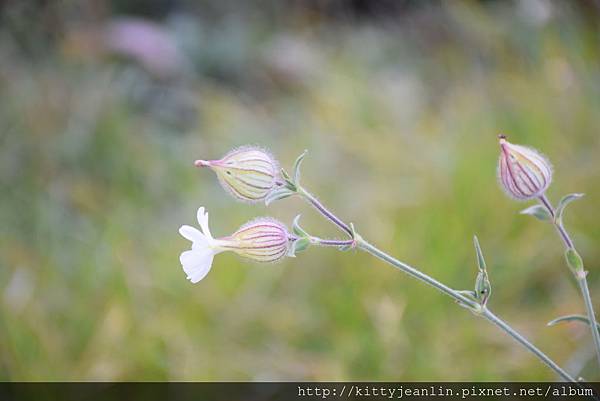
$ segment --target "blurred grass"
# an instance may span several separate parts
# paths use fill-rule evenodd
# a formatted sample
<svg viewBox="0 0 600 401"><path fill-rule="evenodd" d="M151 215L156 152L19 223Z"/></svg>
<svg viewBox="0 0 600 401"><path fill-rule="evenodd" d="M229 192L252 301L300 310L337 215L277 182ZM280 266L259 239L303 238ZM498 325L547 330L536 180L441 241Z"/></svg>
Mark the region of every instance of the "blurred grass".
<svg viewBox="0 0 600 401"><path fill-rule="evenodd" d="M552 229L517 213L524 206L506 198L496 184L497 133L506 133L512 141L540 148L555 163L555 181L548 194L554 201L567 192L586 192L586 197L568 210L566 220L588 264L594 300L600 299L600 284L595 261L600 259L599 188L600 64L598 24L581 9L539 1L537 12L518 4L455 2L413 8L401 17L349 24L301 13L288 16L290 24L271 25L267 18L245 19L242 12L208 22L192 13L161 22L181 48L184 59L176 74L159 77L139 63L116 58L91 39L95 31L69 20L62 34L45 45L23 47L20 14L8 7L0 37L0 380L552 380L552 373L495 329L463 311L446 298L364 254L316 248L275 265L255 265L226 254L217 257L210 275L196 286L186 281L177 257L189 244L176 233L179 225L193 223L197 206L208 207L214 235L225 235L253 216L272 215L289 223L299 212L309 232L336 235L311 209L293 198L266 207L238 204L228 198L208 172L193 169L191 162L200 157L216 158L232 147L248 143L269 147L285 167L304 149L310 150L302 171L305 184L375 244L456 288L471 288L476 274L471 237L477 232L487 259L494 288L490 306L562 364L592 380L600 377L592 366L585 367L590 339L586 328L575 324L548 328L544 324L558 315L583 311L579 295L563 262L559 241Z"/></svg>

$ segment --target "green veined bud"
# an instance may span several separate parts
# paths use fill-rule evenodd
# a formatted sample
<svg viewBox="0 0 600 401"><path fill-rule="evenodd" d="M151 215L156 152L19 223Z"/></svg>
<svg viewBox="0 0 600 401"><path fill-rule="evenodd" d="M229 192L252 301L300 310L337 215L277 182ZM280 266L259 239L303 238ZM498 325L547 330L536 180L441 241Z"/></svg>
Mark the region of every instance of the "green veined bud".
<svg viewBox="0 0 600 401"><path fill-rule="evenodd" d="M509 143L504 135L499 135L500 140L501 154L499 159L498 172L499 181L507 194L512 197L519 200L527 200L539 197L546 191L550 184L552 179L552 167L548 160L536 150L526 147Z"/></svg>
<svg viewBox="0 0 600 401"><path fill-rule="evenodd" d="M285 225L276 220L269 218L259 218L244 225L229 237L220 239L219 244L220 248L233 251L241 256L260 262L273 262L282 258L287 255L292 239Z"/></svg>
<svg viewBox="0 0 600 401"><path fill-rule="evenodd" d="M198 167L209 167L215 172L222 186L236 198L243 201L256 202L263 200L275 189L279 176L279 166L276 160L272 157L270 153L260 148L251 146L244 146L230 152L221 159L208 161L198 160L194 163Z"/></svg>

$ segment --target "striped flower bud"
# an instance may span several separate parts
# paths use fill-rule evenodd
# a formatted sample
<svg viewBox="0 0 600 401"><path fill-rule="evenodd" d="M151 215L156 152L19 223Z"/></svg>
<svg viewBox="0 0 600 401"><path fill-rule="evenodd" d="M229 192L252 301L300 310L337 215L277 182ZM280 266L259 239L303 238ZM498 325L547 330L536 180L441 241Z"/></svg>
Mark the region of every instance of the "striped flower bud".
<svg viewBox="0 0 600 401"><path fill-rule="evenodd" d="M224 238L221 245L224 249L231 250L241 256L260 262L274 262L284 257L288 252L291 239L286 227L281 223L276 220L269 218L259 218L244 225L228 238Z"/></svg>
<svg viewBox="0 0 600 401"><path fill-rule="evenodd" d="M187 277L192 283L196 283L203 279L211 269L214 256L225 251L232 251L244 257L260 262L273 262L285 257L294 238L288 232L283 224L273 219L267 218L261 218L247 223L230 236L221 238L213 238L208 225L208 214L202 206L197 213L197 218L201 229L186 225L182 226L179 230L181 235L192 242L192 248L180 254L180 262Z"/></svg>
<svg viewBox="0 0 600 401"><path fill-rule="evenodd" d="M279 166L275 159L266 151L257 147L249 146L244 146L230 152L221 159L208 161L202 160L197 160L194 164L198 167L209 167L215 172L222 186L236 198L243 201L253 202L257 202L265 199L268 194L275 188L279 175Z"/></svg>
<svg viewBox="0 0 600 401"><path fill-rule="evenodd" d="M542 155L534 149L509 143L504 135L499 135L501 151L499 160L498 173L499 180L503 188L508 195L519 200L528 200L542 196L549 186L552 178L552 167L546 157Z"/></svg>

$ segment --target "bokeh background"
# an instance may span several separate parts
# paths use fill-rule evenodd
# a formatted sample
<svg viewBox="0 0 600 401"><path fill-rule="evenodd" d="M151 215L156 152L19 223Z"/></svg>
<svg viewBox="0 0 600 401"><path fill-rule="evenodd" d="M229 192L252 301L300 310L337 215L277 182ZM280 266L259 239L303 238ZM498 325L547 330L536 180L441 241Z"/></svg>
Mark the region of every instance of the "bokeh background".
<svg viewBox="0 0 600 401"><path fill-rule="evenodd" d="M600 164L600 5L591 1L295 1L41 1L0 1L0 380L553 380L553 373L507 337L440 294L365 254L315 248L277 264L257 265L228 254L219 255L206 279L194 286L187 281L177 258L190 244L177 233L179 225L195 223L196 208L207 207L214 235L226 235L254 216L271 215L288 223L301 212L304 227L316 236L340 235L308 206L293 198L269 206L236 203L221 189L212 173L192 167L195 158L217 158L240 144L267 146L288 169L299 152L310 150L303 167L303 182L344 219L354 222L365 238L457 289L471 289L477 272L471 236L479 235L494 286L490 306L573 374L600 380L593 363L589 329L578 323L546 328L546 322L562 314L584 312L579 293L563 261L561 243L551 227L517 213L526 206L505 197L496 182L497 133L543 150L555 165L555 180L548 193L552 201L569 192L585 192L588 196L569 207L565 219L590 270L589 280L596 306L600 310Z"/></svg>

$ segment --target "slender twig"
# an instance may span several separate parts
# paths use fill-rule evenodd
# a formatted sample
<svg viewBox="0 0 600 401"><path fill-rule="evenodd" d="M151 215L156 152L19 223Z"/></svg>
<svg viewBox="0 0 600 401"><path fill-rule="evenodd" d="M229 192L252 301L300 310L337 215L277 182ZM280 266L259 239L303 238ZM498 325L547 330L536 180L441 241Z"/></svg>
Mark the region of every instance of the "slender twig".
<svg viewBox="0 0 600 401"><path fill-rule="evenodd" d="M460 305L468 309L477 315L484 318L506 333L517 342L533 354L543 363L566 381L577 383L578 382L549 357L509 325L494 314L486 307L481 305L476 301L449 287L430 276L382 251L365 240L350 227L324 206L304 188L300 187L298 193L325 217L352 237L353 241L322 240L321 245L339 246L354 245L358 248L384 261L416 279L423 282L454 299ZM335 241L344 243L342 244L334 244Z"/></svg>
<svg viewBox="0 0 600 401"><path fill-rule="evenodd" d="M598 361L600 366L600 334L597 328L597 324L587 280L587 274L584 269L575 271L576 270L571 269L578 283L584 302L588 319L589 321ZM541 204L546 208L552 217L552 221L564 244L566 249L570 249L576 251L574 244L569 234L563 225L561 218L556 219L556 211L544 193L539 199Z"/></svg>
<svg viewBox="0 0 600 401"><path fill-rule="evenodd" d="M324 239L316 237L311 237L311 243L318 245L325 246L338 247L351 246L355 245L355 241L353 240L344 240L328 239Z"/></svg>
<svg viewBox="0 0 600 401"><path fill-rule="evenodd" d="M571 382L575 381L573 378L545 354L532 344L525 338L517 332L509 325L494 314L489 309L485 308L481 316L485 318L492 323L501 329L539 358L547 366L554 371L564 379Z"/></svg>
<svg viewBox="0 0 600 401"><path fill-rule="evenodd" d="M345 223L334 214L328 209L313 195L304 188L299 185L297 189L299 195L309 202L312 206L316 208L321 214L346 233L351 237L353 236L353 232L349 225Z"/></svg>

